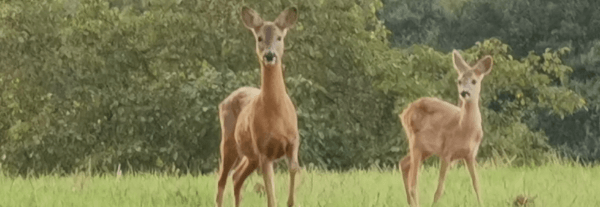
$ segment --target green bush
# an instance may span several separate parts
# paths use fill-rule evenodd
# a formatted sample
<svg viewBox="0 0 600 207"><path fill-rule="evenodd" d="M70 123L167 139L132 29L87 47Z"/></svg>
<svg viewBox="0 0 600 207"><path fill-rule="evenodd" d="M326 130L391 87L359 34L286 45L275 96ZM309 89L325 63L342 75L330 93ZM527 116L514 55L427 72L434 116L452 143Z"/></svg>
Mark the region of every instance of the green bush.
<svg viewBox="0 0 600 207"><path fill-rule="evenodd" d="M203 173L214 171L218 167L220 134L217 104L238 87L259 85L259 72L252 35L240 23L239 11L244 4L238 2L157 0L149 1L56 0L57 1L6 1L0 9L0 60L0 116L0 155L7 155L2 162L3 171L13 174L71 173L82 169L100 173L114 171L119 164L124 171L161 171ZM286 37L286 81L289 94L297 106L301 139L300 165L341 170L374 166L393 166L406 152L405 138L396 113L401 107L420 96L439 96L447 100L455 100L457 94L453 86L450 56L418 44L408 50L390 49L387 37L390 33L376 17L376 11L384 5L378 0L354 1L311 1L297 2L299 21ZM497 155L518 156L521 163L540 162L548 150L544 134L531 130L523 124L522 117L533 114L536 110L550 108L559 115L567 114L582 106L579 95L564 87L550 85L552 81L566 81L570 70L559 61L563 52L546 52L541 57L533 54L520 61L512 59L507 46L496 40L490 40L467 51L465 57L471 61L483 54L493 54L497 65L483 89L486 140L480 150L483 159ZM256 0L244 2L254 8L266 19L274 19L279 12L290 5L279 1L265 2ZM516 79L509 74L520 74Z"/></svg>
<svg viewBox="0 0 600 207"><path fill-rule="evenodd" d="M561 57L565 64L574 69L569 81L553 82L555 86L567 86L572 90L583 95L587 103L585 108L564 117L548 114L548 110L542 110L528 116L526 122L532 130L544 130L552 145L567 155L573 157L578 156L592 161L600 159L597 149L600 145L600 129L598 93L597 87L600 73L600 57L598 51L600 16L594 9L600 7L600 2L591 0L562 1L552 0L548 1L532 0L519 1L503 0L384 0L385 8L378 14L392 33L391 41L395 46L408 47L414 44L425 44L444 52L448 52L455 48L464 49L471 47L475 42L491 38L496 38L509 45L515 58L526 57L531 50L539 54L544 53L547 48L555 50L568 46L572 51Z"/></svg>
<svg viewBox="0 0 600 207"><path fill-rule="evenodd" d="M8 2L2 11L2 44L8 49L2 51L2 83L4 87L1 113L7 117L1 122L3 138L0 153L8 155L3 165L8 172L23 174L27 173L66 172L88 169L101 172L113 171L119 163L124 170L165 170L174 168L195 173L212 171L217 167L220 137L217 104L236 88L243 86L258 86L259 74L251 35L239 22L240 3L221 4L217 1L153 1L148 4L124 1L109 2L97 0L86 0L78 3L74 1L49 1L44 4L32 1ZM297 105L302 139L302 162L328 168L347 169L356 165L366 165L374 157L364 152L366 148L378 154L372 146L378 145L386 129L397 124L391 121L378 123L382 118L393 119L389 111L393 107L391 99L375 92L368 77L360 76L377 52L385 50L385 30L375 17L375 10L382 5L377 1L366 1L361 3L308 1L297 5L301 13L299 24L288 35L285 62L289 93ZM262 4L248 2L269 19L286 7L279 2Z"/></svg>
<svg viewBox="0 0 600 207"><path fill-rule="evenodd" d="M64 6L67 2L50 2L46 4L30 1L10 3L3 12L4 22L12 23L1 25L4 36L1 40L8 50L2 50L3 66L3 83L6 87L2 92L4 106L1 113L7 115L3 123L3 133L12 139L3 140L2 153L8 155L4 165L9 172L20 173L70 172L91 167L95 171L105 172L116 169L117 164L123 164L123 169L149 170L166 169L174 165L178 168L195 172L212 170L215 165L219 131L217 117L217 105L227 93L238 87L255 83L257 79L249 70L236 72L231 69L218 70L209 62L214 53L209 48L219 36L205 34L200 27L212 22L205 18L197 18L193 12L176 12L165 5L153 6L154 10L138 15L130 10L110 9L106 1L81 1L75 15L69 15ZM204 2L197 6L204 8L210 2Z"/></svg>
<svg viewBox="0 0 600 207"><path fill-rule="evenodd" d="M472 64L477 60L485 55L491 55L494 59L493 71L486 78L482 84L481 100L484 135L484 139L480 148L480 157L489 158L497 155L509 157L517 156L514 164L540 163L551 151L547 143L547 137L541 132L532 131L525 123L528 117L535 115L537 111L548 110L552 113L561 116L570 114L584 106L586 102L580 95L565 87L554 86L553 81L566 82L572 69L562 64L560 57L568 51L566 48L556 51L547 50L541 57L532 52L526 57L520 60L514 59L510 53L510 47L496 39L490 39L468 49L463 52L463 57ZM397 97L397 113L412 101L424 96L438 97L451 103L457 103L458 93L454 80L458 77L451 63L450 53L441 53L427 46L416 45L405 51L400 51L386 59L379 61L385 64L390 64L394 68L382 67L370 73L379 80L375 83L380 90L387 92L388 96Z"/></svg>

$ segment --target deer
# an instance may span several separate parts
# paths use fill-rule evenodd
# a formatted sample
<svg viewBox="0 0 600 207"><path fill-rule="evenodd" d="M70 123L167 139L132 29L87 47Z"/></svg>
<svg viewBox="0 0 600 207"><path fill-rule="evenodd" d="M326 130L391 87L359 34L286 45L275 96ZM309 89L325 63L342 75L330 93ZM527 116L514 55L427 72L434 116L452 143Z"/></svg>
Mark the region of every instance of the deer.
<svg viewBox="0 0 600 207"><path fill-rule="evenodd" d="M268 207L276 207L276 201L274 193L274 177L273 163L285 157L288 163L289 179L289 195L287 205L293 207L295 200L295 174L301 170L298 161L298 153L300 142L297 120L296 109L287 92L284 79L282 62L284 53L284 39L288 30L293 27L298 18L298 12L295 6L289 7L282 11L274 21L264 21L258 13L245 5L241 10L241 18L245 27L251 31L254 36L256 44L255 50L261 70L261 83L260 88L250 87L242 87L234 91L219 104L219 116L221 131L220 153L221 157L216 199L216 207L222 207L223 195L230 170L235 167L233 178L235 206L240 206L241 198L241 189L247 177L258 168L262 171Z"/></svg>
<svg viewBox="0 0 600 207"><path fill-rule="evenodd" d="M409 206L419 206L417 187L418 171L423 161L432 155L438 156L441 161L438 186L434 196L434 204L437 203L443 193L446 173L452 163L459 160L464 160L470 174L479 206L483 204L479 194L479 186L477 173L475 167L477 163L476 158L483 135L481 114L479 104L482 79L492 71L493 58L487 55L479 60L471 67L463 58L457 50L453 50L452 55L453 65L458 74L457 85L459 93L459 102L458 106L452 104L434 97L422 97L408 105L399 116L408 141L409 153L399 161L399 167L402 172L403 180Z"/></svg>

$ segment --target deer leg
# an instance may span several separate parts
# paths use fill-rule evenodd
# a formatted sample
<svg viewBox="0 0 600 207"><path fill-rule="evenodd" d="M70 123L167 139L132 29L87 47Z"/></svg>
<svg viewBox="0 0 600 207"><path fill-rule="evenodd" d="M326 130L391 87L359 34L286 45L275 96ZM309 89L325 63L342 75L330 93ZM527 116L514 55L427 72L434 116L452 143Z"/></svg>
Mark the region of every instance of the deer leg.
<svg viewBox="0 0 600 207"><path fill-rule="evenodd" d="M439 199L443 193L444 189L444 184L447 171L449 168L449 160L442 158L441 161L441 165L440 170L438 187L435 194L434 199L434 203L436 203Z"/></svg>
<svg viewBox="0 0 600 207"><path fill-rule="evenodd" d="M216 206L221 207L222 205L224 190L226 186L227 179L230 171L233 166L238 159L238 154L235 148L228 147L227 142L226 144L224 138L221 145L221 161L219 174L218 185L218 189L216 197Z"/></svg>
<svg viewBox="0 0 600 207"><path fill-rule="evenodd" d="M273 178L274 174L273 165L273 161L272 161L267 158L263 158L265 159L261 161L261 168L263 172L263 177L265 184L265 188L267 192L268 203L268 207L274 207L276 206L276 202L274 194L274 180Z"/></svg>
<svg viewBox="0 0 600 207"><path fill-rule="evenodd" d="M238 166L235 173L233 177L234 183L235 206L238 207L240 206L241 198L241 189L246 178L257 168L258 164L259 163L255 160L251 160L246 157L244 157L241 162Z"/></svg>
<svg viewBox="0 0 600 207"><path fill-rule="evenodd" d="M418 177L418 172L421 165L422 154L419 149L413 148L411 154L410 158L409 178L408 180L409 190L411 197L411 201L413 206L419 206L418 193L417 183Z"/></svg>
<svg viewBox="0 0 600 207"><path fill-rule="evenodd" d="M287 202L288 207L290 207L294 205L295 201L295 177L296 173L300 171L300 169L298 161L298 148L296 147L292 149L292 151L291 155L288 155L288 164L290 180L289 183L289 191L288 204Z"/></svg>
<svg viewBox="0 0 600 207"><path fill-rule="evenodd" d="M410 166L410 159L411 161L410 155L408 155L401 159L401 160L399 163L400 169L402 173L407 200L408 204L411 205L411 201L410 190L408 183L408 177Z"/></svg>
<svg viewBox="0 0 600 207"><path fill-rule="evenodd" d="M474 156L469 158L465 159L468 169L472 179L472 183L474 190L476 194L479 205L482 205L482 200L480 199L479 190L478 176L476 171L475 166L477 163Z"/></svg>

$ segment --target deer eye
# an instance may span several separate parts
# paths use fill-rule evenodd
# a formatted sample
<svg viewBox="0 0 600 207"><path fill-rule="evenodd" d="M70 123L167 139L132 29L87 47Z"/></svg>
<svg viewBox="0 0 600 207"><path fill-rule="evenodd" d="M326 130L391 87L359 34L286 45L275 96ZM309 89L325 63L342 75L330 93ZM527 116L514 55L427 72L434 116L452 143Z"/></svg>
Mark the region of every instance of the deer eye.
<svg viewBox="0 0 600 207"><path fill-rule="evenodd" d="M462 84L462 81L461 80L457 80L458 85L459 84Z"/></svg>
<svg viewBox="0 0 600 207"><path fill-rule="evenodd" d="M261 42L262 42L263 38L262 37L258 37L258 41Z"/></svg>
<svg viewBox="0 0 600 207"><path fill-rule="evenodd" d="M478 82L476 80L472 80L472 84L474 85Z"/></svg>
<svg viewBox="0 0 600 207"><path fill-rule="evenodd" d="M280 41L282 40L282 37L280 36L278 36L277 40Z"/></svg>

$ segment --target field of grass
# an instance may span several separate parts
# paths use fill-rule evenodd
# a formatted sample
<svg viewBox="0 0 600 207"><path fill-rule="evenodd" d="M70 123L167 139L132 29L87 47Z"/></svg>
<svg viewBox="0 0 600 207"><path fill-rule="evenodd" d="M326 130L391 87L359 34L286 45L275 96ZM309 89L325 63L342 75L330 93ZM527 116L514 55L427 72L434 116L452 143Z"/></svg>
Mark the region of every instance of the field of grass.
<svg viewBox="0 0 600 207"><path fill-rule="evenodd" d="M145 174L143 175L125 175L119 179L114 176L87 177L83 176L58 177L50 176L29 179L15 178L0 175L0 207L37 206L111 206L170 206L214 206L214 200L216 184L216 174L198 177L188 176L181 177ZM511 206L517 195L525 195L534 198L534 206L600 206L598 195L600 191L600 167L593 168L576 166L550 165L541 167L519 168L479 167L481 195L485 206ZM362 207L379 206L407 206L401 175L398 171L383 171L375 170L338 173L315 170L305 170L298 177L296 206L309 207L325 206L329 207L356 206ZM448 173L444 195L437 206L477 206L476 198L472 189L470 178L466 169L459 166L451 169ZM419 188L421 206L431 206L438 179L438 167L424 167L419 179ZM266 206L266 197L256 190L256 185L262 184L262 178L255 172L244 184L242 207ZM279 206L285 206L287 199L288 174L283 171L276 174L276 193ZM233 206L233 194L231 177L227 186L224 202L226 206Z"/></svg>

